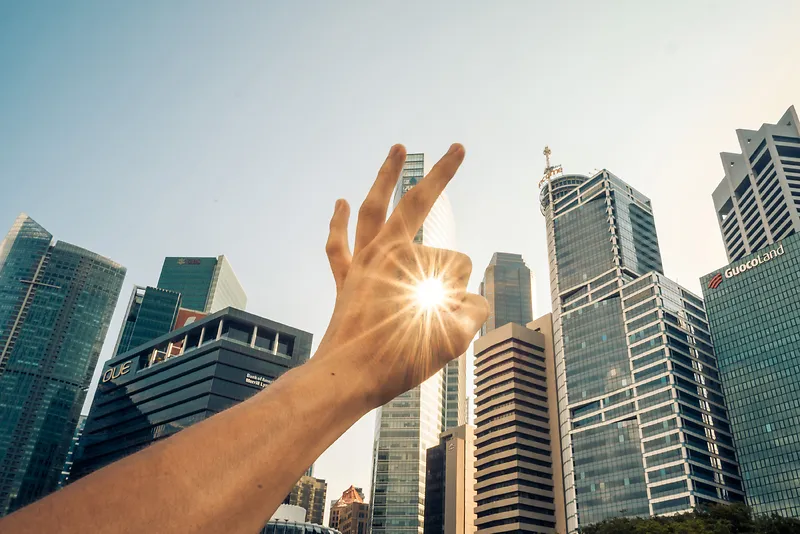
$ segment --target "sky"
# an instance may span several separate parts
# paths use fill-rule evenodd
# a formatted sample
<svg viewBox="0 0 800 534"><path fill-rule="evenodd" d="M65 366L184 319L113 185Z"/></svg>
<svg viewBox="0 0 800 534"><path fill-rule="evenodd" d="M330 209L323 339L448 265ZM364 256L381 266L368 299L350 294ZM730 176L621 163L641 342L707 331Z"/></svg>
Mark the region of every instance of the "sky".
<svg viewBox="0 0 800 534"><path fill-rule="evenodd" d="M468 152L463 166L447 190L455 215L459 250L473 258L474 270L470 285L475 290L494 251L521 253L536 276L536 313L550 311L544 220L538 208L538 183L545 165L542 150L547 144L566 172L587 173L606 168L652 199L666 274L699 294L699 277L727 263L710 195L723 176L719 152L739 150L734 130L777 121L790 105L800 104L800 75L796 59L800 1L608 1L386 2L104 1L0 2L0 233L24 210L58 238L98 252L126 266L128 273L99 365L110 356L132 284L155 285L164 256L228 256L248 295L248 311L312 332L319 342L333 307L334 287L323 248L335 199L346 198L356 212L391 144L398 142L435 160L453 142L462 142ZM374 416L371 412L319 457L315 474L328 481L328 501L352 484L369 489Z"/></svg>

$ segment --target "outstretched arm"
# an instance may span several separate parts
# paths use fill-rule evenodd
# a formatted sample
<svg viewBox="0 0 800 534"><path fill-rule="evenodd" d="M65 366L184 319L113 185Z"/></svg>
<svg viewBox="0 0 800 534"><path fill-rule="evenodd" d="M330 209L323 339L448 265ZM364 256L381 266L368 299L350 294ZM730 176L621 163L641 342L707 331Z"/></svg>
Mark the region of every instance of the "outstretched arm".
<svg viewBox="0 0 800 534"><path fill-rule="evenodd" d="M309 362L288 372L267 389L240 404L92 474L0 521L0 532L29 533L218 532L251 534L263 526L306 468L362 415L419 384L464 352L488 314L485 299L465 292L472 265L465 255L413 244L413 238L433 205L462 162L465 150L456 144L415 188L405 195L389 219L385 220L389 201L405 160L405 148L396 144L385 161L359 213L355 245L351 255L347 238L349 207L344 200L337 201L326 248L338 291L333 316L317 352ZM422 309L412 295L419 280L438 277L446 289L446 299L437 306Z"/></svg>

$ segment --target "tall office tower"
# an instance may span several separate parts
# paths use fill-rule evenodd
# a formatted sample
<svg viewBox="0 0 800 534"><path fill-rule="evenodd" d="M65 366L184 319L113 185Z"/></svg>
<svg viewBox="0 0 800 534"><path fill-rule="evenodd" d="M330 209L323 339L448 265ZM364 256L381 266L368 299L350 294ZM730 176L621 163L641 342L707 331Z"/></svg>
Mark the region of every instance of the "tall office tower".
<svg viewBox="0 0 800 534"><path fill-rule="evenodd" d="M508 323L479 338L474 344L476 385L476 525L478 533L527 532L565 532L565 511L556 397L551 315L547 314L526 326Z"/></svg>
<svg viewBox="0 0 800 534"><path fill-rule="evenodd" d="M510 322L525 325L533 320L532 296L533 278L530 270L525 263L521 255L498 252L493 254L491 261L485 271L484 278L479 287L479 293L487 299L490 311L488 319L481 329L481 335Z"/></svg>
<svg viewBox="0 0 800 534"><path fill-rule="evenodd" d="M464 423L466 416L466 358L463 356L449 363L443 371L436 374L419 386L399 396L378 409L373 452L370 523L373 534L399 533L422 534L424 518L424 485L426 450L438 443L440 432ZM415 242L434 247L454 248L454 220L449 202L443 194L437 201L415 238ZM394 206L424 175L424 156L420 154L409 154L395 191Z"/></svg>
<svg viewBox="0 0 800 534"><path fill-rule="evenodd" d="M170 332L174 325L181 307L181 294L176 292L154 287L147 287L135 286L132 293L114 352L115 356L141 345Z"/></svg>
<svg viewBox="0 0 800 534"><path fill-rule="evenodd" d="M662 263L650 200L605 169L592 176L547 174L539 197L547 228L561 432L564 469L568 531L614 516L643 516L687 510L709 502L724 502L743 499L716 363L702 299L662 276Z"/></svg>
<svg viewBox="0 0 800 534"><path fill-rule="evenodd" d="M62 241L52 244L53 236L27 215L21 213L0 246L0 404L3 408L0 418L0 515L5 515L47 494L56 488L78 420L80 412L125 275L125 268L97 254Z"/></svg>
<svg viewBox="0 0 800 534"><path fill-rule="evenodd" d="M157 287L163 289L180 293L182 299L181 306L188 309L209 313L214 313L228 307L245 310L247 300L246 295L225 255L216 258L210 257L197 258L173 257L165 258Z"/></svg>
<svg viewBox="0 0 800 534"><path fill-rule="evenodd" d="M362 490L351 485L342 495L338 500L331 501L331 505L329 523L329 527L338 531L342 534L368 534L369 530L368 526L369 516L369 504L364 502L364 496Z"/></svg>
<svg viewBox="0 0 800 534"><path fill-rule="evenodd" d="M325 480L315 478L311 476L304 475L300 479L294 486L289 494L284 500L284 504L299 506L303 508L307 511L306 522L322 526L326 499L327 485Z"/></svg>
<svg viewBox="0 0 800 534"><path fill-rule="evenodd" d="M776 124L763 124L759 130L736 130L742 154L720 153L725 175L712 196L729 262L734 262L800 230L800 121L792 105Z"/></svg>
<svg viewBox="0 0 800 534"><path fill-rule="evenodd" d="M424 534L465 534L475 532L475 465L474 428L465 424L442 433L438 445L427 450L425 493L425 501Z"/></svg>
<svg viewBox="0 0 800 534"><path fill-rule="evenodd" d="M747 255L701 279L711 330L728 407L748 504L759 514L777 513L789 517L800 517L800 379L800 234L795 234L753 254Z"/></svg>
<svg viewBox="0 0 800 534"><path fill-rule="evenodd" d="M243 311L227 308L112 358L105 364L84 430L79 455L73 466L71 480L75 480L245 400L260 391L288 370L302 364L310 357L312 334Z"/></svg>

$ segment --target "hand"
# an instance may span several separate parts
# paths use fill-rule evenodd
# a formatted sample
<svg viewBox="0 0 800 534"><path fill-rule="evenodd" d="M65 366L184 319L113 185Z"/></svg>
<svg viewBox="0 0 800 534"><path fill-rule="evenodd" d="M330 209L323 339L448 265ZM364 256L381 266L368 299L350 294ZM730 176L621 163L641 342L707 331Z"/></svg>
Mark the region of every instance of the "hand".
<svg viewBox="0 0 800 534"><path fill-rule="evenodd" d="M354 251L350 254L347 231L350 208L345 200L337 200L326 249L337 287L337 297L332 319L317 353L324 358L337 358L337 363L359 380L374 408L418 385L464 352L488 315L488 304L483 297L465 292L472 268L470 259L462 253L414 244L413 239L437 199L456 172L464 158L464 147L455 143L424 179L404 196L388 220L386 216L389 202L406 158L405 148L401 145L393 146L359 212ZM445 289L445 297L441 305L423 310L415 296L415 289L418 282L431 276L440 279Z"/></svg>

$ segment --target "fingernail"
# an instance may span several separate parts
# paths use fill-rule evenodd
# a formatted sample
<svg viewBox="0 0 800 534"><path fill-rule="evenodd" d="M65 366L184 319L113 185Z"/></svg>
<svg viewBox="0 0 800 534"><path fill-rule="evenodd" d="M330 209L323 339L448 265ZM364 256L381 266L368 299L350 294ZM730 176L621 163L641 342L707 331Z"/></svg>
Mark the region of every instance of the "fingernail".
<svg viewBox="0 0 800 534"><path fill-rule="evenodd" d="M453 154L462 147L461 146L461 145L457 143L453 143L455 144L452 144L447 153L447 155L449 155Z"/></svg>
<svg viewBox="0 0 800 534"><path fill-rule="evenodd" d="M334 211L337 212L339 211L342 205L342 200L340 199L338 199L335 204L335 208Z"/></svg>

